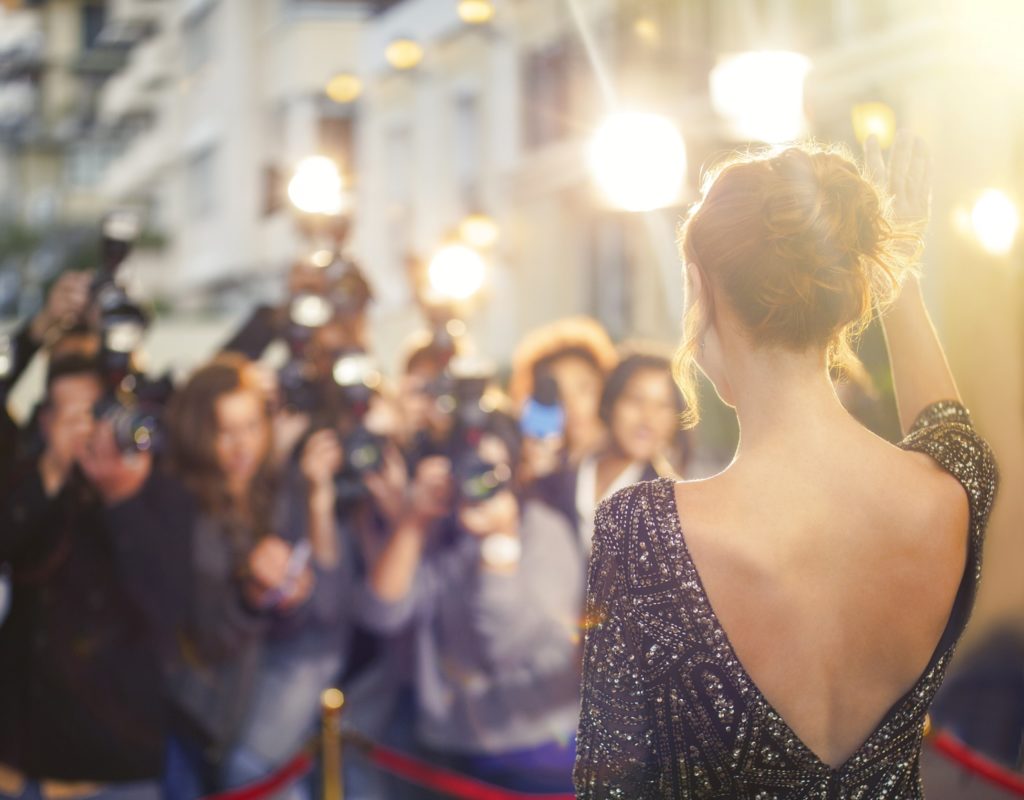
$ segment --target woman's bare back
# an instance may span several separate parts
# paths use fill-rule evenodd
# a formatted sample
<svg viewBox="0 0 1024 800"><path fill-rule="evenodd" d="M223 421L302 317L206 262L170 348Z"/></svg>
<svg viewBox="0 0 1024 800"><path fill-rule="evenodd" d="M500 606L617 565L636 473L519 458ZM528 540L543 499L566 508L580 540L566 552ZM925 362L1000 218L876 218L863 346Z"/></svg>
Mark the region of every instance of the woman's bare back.
<svg viewBox="0 0 1024 800"><path fill-rule="evenodd" d="M707 480L676 484L676 499L682 531L711 603L748 675L797 735L825 764L840 765L869 735L893 704L912 686L926 668L945 627L963 575L968 537L969 511L966 494L958 481L923 454L901 450L864 431L846 436L842 446L800 453L786 459L737 461L728 471Z"/></svg>

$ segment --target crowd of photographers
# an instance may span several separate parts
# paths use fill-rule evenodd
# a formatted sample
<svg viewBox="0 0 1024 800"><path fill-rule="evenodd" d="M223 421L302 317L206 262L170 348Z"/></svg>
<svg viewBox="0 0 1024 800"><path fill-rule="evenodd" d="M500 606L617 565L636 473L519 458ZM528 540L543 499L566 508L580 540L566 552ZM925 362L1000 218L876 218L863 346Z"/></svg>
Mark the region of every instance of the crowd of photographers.
<svg viewBox="0 0 1024 800"><path fill-rule="evenodd" d="M218 355L177 386L137 373L133 359L146 320L112 278L121 254L112 251L99 273L67 273L53 286L44 309L15 334L0 393L9 390L39 349L49 358L45 394L32 417L18 425L4 412L0 422L0 556L10 593L0 638L0 796L128 797L160 787L165 798L194 798L261 779L291 759L316 733L321 692L336 685L346 692L345 726L362 735L491 784L531 792L571 792L587 562L596 504L623 485L683 470L687 452L677 426L680 407L665 354L649 348L616 349L598 323L581 317L559 321L529 333L518 346L506 388L439 323L409 341L397 376L384 377L373 360L365 329L370 289L357 267L339 258L299 262L290 273L287 303L258 309ZM419 797L416 790L369 767L351 747L344 778L349 798ZM287 346L288 363L273 371L259 359L275 340ZM289 789L294 798L315 795L312 781Z"/></svg>

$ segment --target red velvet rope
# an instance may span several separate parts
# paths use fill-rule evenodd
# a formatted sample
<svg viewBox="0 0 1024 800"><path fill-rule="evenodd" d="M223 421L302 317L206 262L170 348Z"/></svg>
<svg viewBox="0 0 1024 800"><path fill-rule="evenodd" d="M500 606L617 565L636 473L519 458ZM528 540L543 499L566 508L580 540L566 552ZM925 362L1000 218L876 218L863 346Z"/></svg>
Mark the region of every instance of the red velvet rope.
<svg viewBox="0 0 1024 800"><path fill-rule="evenodd" d="M408 781L459 800L575 800L572 794L530 794L502 789L432 765L422 760L371 742L362 742L367 760L380 768ZM1004 767L973 750L947 732L939 732L925 740L935 751L972 774L1017 796L1024 797L1024 776ZM205 800L262 800L309 773L313 765L313 756L303 751L272 775L258 782L239 788L208 796Z"/></svg>
<svg viewBox="0 0 1024 800"><path fill-rule="evenodd" d="M366 753L367 760L381 768L409 781L459 800L574 800L574 794L530 794L507 790L492 786L448 770L435 767L426 762L375 744L370 744Z"/></svg>
<svg viewBox="0 0 1024 800"><path fill-rule="evenodd" d="M950 734L945 732L939 732L927 741L940 754L962 767L967 771L991 783L1007 790L1017 796L1024 797L1024 776L1002 766L973 750Z"/></svg>
<svg viewBox="0 0 1024 800"><path fill-rule="evenodd" d="M204 800L261 800L269 797L309 773L313 766L313 756L306 752L301 752L277 771L269 776L257 782L233 789L207 796Z"/></svg>

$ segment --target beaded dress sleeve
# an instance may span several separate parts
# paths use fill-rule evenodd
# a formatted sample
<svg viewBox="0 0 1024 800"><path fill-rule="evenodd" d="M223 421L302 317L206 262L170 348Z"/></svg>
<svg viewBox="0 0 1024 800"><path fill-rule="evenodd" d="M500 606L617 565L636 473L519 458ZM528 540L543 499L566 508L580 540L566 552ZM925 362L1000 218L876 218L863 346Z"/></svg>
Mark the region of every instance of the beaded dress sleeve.
<svg viewBox="0 0 1024 800"><path fill-rule="evenodd" d="M582 706L577 741L577 752L573 778L578 800L634 800L658 796L661 770L654 720L650 712L641 673L640 655L630 610L631 603L627 577L628 545L623 529L615 518L616 504L609 498L598 507L588 579L583 666Z"/></svg>

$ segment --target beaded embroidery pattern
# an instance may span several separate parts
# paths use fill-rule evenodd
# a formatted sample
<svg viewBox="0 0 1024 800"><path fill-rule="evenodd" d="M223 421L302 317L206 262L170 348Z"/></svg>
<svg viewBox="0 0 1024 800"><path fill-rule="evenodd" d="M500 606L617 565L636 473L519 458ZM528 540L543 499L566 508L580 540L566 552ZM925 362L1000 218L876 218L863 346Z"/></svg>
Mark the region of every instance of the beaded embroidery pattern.
<svg viewBox="0 0 1024 800"><path fill-rule="evenodd" d="M578 800L702 800L736 798L747 800L918 800L924 797L918 768L925 714L942 681L973 604L980 575L982 542L997 483L996 465L987 444L973 431L967 409L951 400L926 407L899 446L927 454L962 483L970 501L968 556L964 576L947 626L924 673L848 760L836 770L822 761L796 736L746 673L713 611L686 545L675 505L671 478L637 484L614 495L599 508L588 586L582 705L574 777Z"/></svg>

